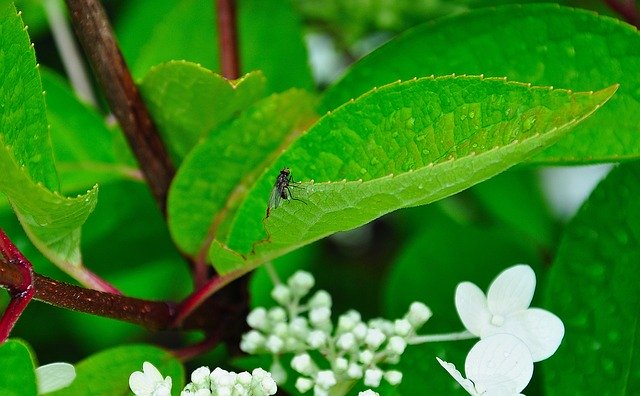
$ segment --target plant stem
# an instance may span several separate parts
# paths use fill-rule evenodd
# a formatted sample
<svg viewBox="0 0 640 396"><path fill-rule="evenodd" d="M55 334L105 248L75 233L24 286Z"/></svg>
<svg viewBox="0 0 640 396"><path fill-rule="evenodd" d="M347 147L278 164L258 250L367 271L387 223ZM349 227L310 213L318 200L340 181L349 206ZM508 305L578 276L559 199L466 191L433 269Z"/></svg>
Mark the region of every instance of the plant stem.
<svg viewBox="0 0 640 396"><path fill-rule="evenodd" d="M640 15L637 7L634 0L605 0L605 3L614 11L624 18L624 20L635 27L640 29Z"/></svg>
<svg viewBox="0 0 640 396"><path fill-rule="evenodd" d="M175 172L164 145L142 100L117 44L105 11L99 0L66 0L77 36L102 87L110 107L120 124L137 159L160 209L166 216L166 201L168 188Z"/></svg>
<svg viewBox="0 0 640 396"><path fill-rule="evenodd" d="M441 334L435 335L431 335L415 336L408 340L408 345L416 345L430 342L453 341L477 338L477 336L466 330L456 333Z"/></svg>
<svg viewBox="0 0 640 396"><path fill-rule="evenodd" d="M4 232L0 228L0 255L1 253L0 264L6 262L14 267L18 275L17 282L8 287L11 299L7 307L0 320L0 343L3 343L8 337L15 324L26 307L34 296L33 277L33 271L31 263L27 260L9 239Z"/></svg>
<svg viewBox="0 0 640 396"><path fill-rule="evenodd" d="M65 70L69 78L73 88L78 97L97 108L98 103L93 91L92 85L87 74L86 68L83 62L70 27L67 22L63 7L62 0L45 0L43 4L53 37L55 43Z"/></svg>
<svg viewBox="0 0 640 396"><path fill-rule="evenodd" d="M167 302L155 302L87 289L57 281L34 273L32 282L33 299L59 307L115 319L140 325L150 329L165 329L170 328L175 312L174 304ZM27 279L17 262L13 260L0 260L0 285L11 290L19 290Z"/></svg>
<svg viewBox="0 0 640 396"><path fill-rule="evenodd" d="M175 318L174 326L180 326L185 319L201 306L202 303L208 299L215 293L231 282L235 280L247 271L239 270L223 276L216 275L209 282L186 298L182 302L179 306L177 314Z"/></svg>
<svg viewBox="0 0 640 396"><path fill-rule="evenodd" d="M235 0L216 0L218 36L219 36L220 58L220 63L222 75L229 80L234 80L240 77L240 70L238 50L237 30L236 23L236 7Z"/></svg>

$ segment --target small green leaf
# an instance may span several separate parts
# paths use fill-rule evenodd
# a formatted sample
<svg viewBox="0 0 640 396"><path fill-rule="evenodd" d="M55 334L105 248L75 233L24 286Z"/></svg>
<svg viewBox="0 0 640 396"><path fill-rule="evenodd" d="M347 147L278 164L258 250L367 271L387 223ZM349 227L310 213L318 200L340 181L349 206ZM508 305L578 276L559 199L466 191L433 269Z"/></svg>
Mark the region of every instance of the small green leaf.
<svg viewBox="0 0 640 396"><path fill-rule="evenodd" d="M80 362L76 366L77 377L69 387L50 394L59 396L110 395L121 395L130 394L129 385L129 376L135 371L142 371L142 366L145 361L152 363L164 377L171 376L173 385L173 395L177 389L182 389L184 382L184 369L181 363L170 353L159 348L148 345L128 345L114 348L97 353Z"/></svg>
<svg viewBox="0 0 640 396"><path fill-rule="evenodd" d="M44 255L65 271L78 277L82 274L80 251L80 228L95 206L97 195L97 186L82 196L66 198L50 188L57 188L57 176L53 167L52 151L49 139L44 100L39 75L36 69L35 58L22 24L13 6L0 8L0 49L5 55L0 62L0 104L0 157L0 191L6 195L26 232L32 241Z"/></svg>
<svg viewBox="0 0 640 396"><path fill-rule="evenodd" d="M176 162L180 162L200 139L218 126L227 121L235 114L264 96L266 80L260 72L253 72L235 81L230 81L196 64L181 61L171 62L152 68L140 84L141 92Z"/></svg>
<svg viewBox="0 0 640 396"><path fill-rule="evenodd" d="M207 252L212 236L218 233L222 220L230 217L230 211L237 206L239 201L263 170L280 152L283 142L290 141L299 135L317 116L314 111L315 99L304 91L291 90L284 93L268 97L246 110L233 122L215 131L195 147L193 151L186 157L171 186L168 199L168 217L170 230L177 245L187 254L195 254L201 251Z"/></svg>
<svg viewBox="0 0 640 396"><path fill-rule="evenodd" d="M428 23L409 31L388 43L354 65L339 82L325 92L322 102L323 109L330 110L376 86L424 75L467 74L483 74L487 76L505 76L512 80L575 90L598 89L619 83L620 89L609 105L576 128L575 132L564 138L555 145L534 157L532 162L555 163L581 163L624 160L640 157L640 114L638 110L640 101L640 33L633 27L618 20L602 16L583 10L540 4L523 6L518 5L481 9Z"/></svg>
<svg viewBox="0 0 640 396"><path fill-rule="evenodd" d="M28 396L37 394L37 389L34 358L29 346L23 341L14 339L10 339L0 346L0 372L4 373L0 377L0 393L4 396Z"/></svg>
<svg viewBox="0 0 640 396"><path fill-rule="evenodd" d="M239 209L227 235L220 236L212 245L209 257L220 273L253 266L335 232L354 228L399 208L426 204L453 194L503 171L553 143L604 103L615 91L615 86L595 93L576 93L507 82L503 79L484 79L480 77L449 77L425 78L391 84L371 92L325 116L295 142L259 179ZM304 182L294 186L295 197L305 202L287 202L265 219L268 198L278 172L285 167L290 167L296 180Z"/></svg>
<svg viewBox="0 0 640 396"><path fill-rule="evenodd" d="M58 181L53 160L53 154L47 130L48 126L42 87L36 64L35 54L24 25L14 6L10 3L0 6L0 134L4 139L6 144L12 144L15 161L23 167L30 179L44 184L44 186L55 192L58 188Z"/></svg>
<svg viewBox="0 0 640 396"><path fill-rule="evenodd" d="M621 394L632 395L640 393L640 346L638 342L640 331L640 212L638 201L640 194L640 162L621 165L612 171L606 179L601 182L567 228L550 272L545 297L545 307L556 314L563 320L566 330L563 342L557 352L543 365L547 395L580 394Z"/></svg>

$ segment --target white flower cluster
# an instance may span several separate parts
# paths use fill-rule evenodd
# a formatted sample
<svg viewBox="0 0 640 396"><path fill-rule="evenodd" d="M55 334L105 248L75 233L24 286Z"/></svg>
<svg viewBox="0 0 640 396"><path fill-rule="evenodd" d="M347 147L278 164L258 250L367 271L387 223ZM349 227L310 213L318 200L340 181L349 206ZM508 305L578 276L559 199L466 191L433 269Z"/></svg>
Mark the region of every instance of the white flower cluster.
<svg viewBox="0 0 640 396"><path fill-rule="evenodd" d="M414 302L407 314L394 322L382 319L374 319L365 323L358 312L352 310L340 316L335 327L331 320L331 296L325 291L318 291L303 305L302 300L311 290L315 283L313 275L299 270L284 284L277 284L272 292L272 298L281 305L270 309L256 308L248 315L247 322L254 329L243 336L240 348L250 354L268 353L273 355L274 361L271 371L278 382L286 380L284 371L279 362L279 356L286 353L294 354L291 364L292 368L303 376L297 379L295 386L302 394L312 389L316 396L328 395L331 389L349 388L362 378L367 387L378 387L383 379L395 386L402 381L402 373L395 370L382 370L380 364L396 364L407 345L407 341L416 335L416 331L431 317L431 311L423 303ZM319 364L314 360L321 355L328 363L328 369L323 369L327 364ZM320 354L309 354L315 350Z"/></svg>
<svg viewBox="0 0 640 396"><path fill-rule="evenodd" d="M276 384L269 373L260 368L254 369L251 374L247 372L236 373L217 368L212 373L208 367L200 367L191 374L191 383L187 384L181 393L181 396L263 396L275 395L277 389ZM143 372L137 371L132 373L129 379L129 385L135 396L171 396L172 380L169 376L163 379L162 375L154 365L148 362L143 362Z"/></svg>
<svg viewBox="0 0 640 396"><path fill-rule="evenodd" d="M465 363L466 378L451 364L437 358L440 363L470 395L480 395L487 394L508 396L517 395L528 385L533 373L533 363L549 358L557 350L564 335L564 327L562 321L552 313L538 308L529 308L534 292L536 283L535 274L528 265L517 265L504 270L490 285L487 296L473 283L465 282L458 285L455 296L455 302L458 313L468 332L481 338L467 355Z"/></svg>
<svg viewBox="0 0 640 396"><path fill-rule="evenodd" d="M191 383L187 384L181 393L181 396L257 396L275 395L277 389L276 384L269 373L260 368L254 369L251 374L247 372L236 373L217 368L211 372L208 367L200 367L193 372L191 376Z"/></svg>

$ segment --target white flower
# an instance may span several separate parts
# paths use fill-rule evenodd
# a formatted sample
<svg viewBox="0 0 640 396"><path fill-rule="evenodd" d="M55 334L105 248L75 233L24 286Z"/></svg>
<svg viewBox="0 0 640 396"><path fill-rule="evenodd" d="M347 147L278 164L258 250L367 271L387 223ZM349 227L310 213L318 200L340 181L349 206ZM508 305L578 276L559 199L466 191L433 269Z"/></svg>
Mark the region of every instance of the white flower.
<svg viewBox="0 0 640 396"><path fill-rule="evenodd" d="M483 339L492 335L503 333L511 334L519 338L529 349L535 363L549 357L557 350L564 335L564 327L562 321L555 315L545 310L537 308L529 308L535 289L536 281L534 271L527 265L517 265L504 270L490 285L486 298L482 291L474 283L466 282L458 284L455 295L455 304L462 322L467 330L473 334Z"/></svg>
<svg viewBox="0 0 640 396"><path fill-rule="evenodd" d="M370 389L363 391L358 393L358 396L379 396L379 393L376 392Z"/></svg>
<svg viewBox="0 0 640 396"><path fill-rule="evenodd" d="M43 394L48 393L67 387L72 383L76 376L76 372L74 366L68 363L61 362L57 362L38 367L36 370L36 375L38 390L38 394Z"/></svg>
<svg viewBox="0 0 640 396"><path fill-rule="evenodd" d="M464 378L454 365L438 358L436 359L469 394L475 396L483 395L502 396L511 396L518 395L527 385L531 379L533 372L533 361L529 350L525 344L516 337L508 334L497 334L481 340L475 344L468 354L465 363L465 372L468 378Z"/></svg>
<svg viewBox="0 0 640 396"><path fill-rule="evenodd" d="M172 381L171 377L168 376L164 379L156 367L152 364L148 362L143 362L143 372L137 371L131 374L129 380L129 385L133 393L137 396L169 396L171 393Z"/></svg>

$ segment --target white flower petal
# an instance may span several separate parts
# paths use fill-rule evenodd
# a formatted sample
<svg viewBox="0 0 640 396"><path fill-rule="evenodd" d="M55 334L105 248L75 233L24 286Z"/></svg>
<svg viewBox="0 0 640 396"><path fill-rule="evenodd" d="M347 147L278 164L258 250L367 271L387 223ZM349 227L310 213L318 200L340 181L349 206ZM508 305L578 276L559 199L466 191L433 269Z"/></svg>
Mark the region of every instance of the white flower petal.
<svg viewBox="0 0 640 396"><path fill-rule="evenodd" d="M454 364L444 361L437 357L436 358L437 360L444 369L471 395L479 395L476 391L473 383L468 379L464 378L460 372L456 368Z"/></svg>
<svg viewBox="0 0 640 396"><path fill-rule="evenodd" d="M38 387L38 393L41 394L52 392L69 386L76 377L76 372L74 366L68 363L61 362L57 362L38 367L36 370L36 375Z"/></svg>
<svg viewBox="0 0 640 396"><path fill-rule="evenodd" d="M564 326L561 320L557 316L550 312L543 309L535 308L531 308L524 311L519 312L509 316L502 327L501 332L512 334L519 338L530 350L534 363L546 359L555 353L561 342L564 335Z"/></svg>
<svg viewBox="0 0 640 396"><path fill-rule="evenodd" d="M533 372L533 361L529 350L525 344L516 337L508 334L497 334L481 340L475 344L468 354L465 363L465 371L468 377L475 385L476 390L481 394L486 391L501 391L507 394L516 395L524 389L531 379Z"/></svg>
<svg viewBox="0 0 640 396"><path fill-rule="evenodd" d="M465 328L474 335L480 336L484 328L488 326L491 317L485 296L481 289L474 284L469 282L462 282L457 286L455 294L455 305L459 316Z"/></svg>
<svg viewBox="0 0 640 396"><path fill-rule="evenodd" d="M156 382L151 380L143 373L139 371L131 373L129 380L129 384L130 388L135 395L149 395L153 392L155 388Z"/></svg>
<svg viewBox="0 0 640 396"><path fill-rule="evenodd" d="M487 295L488 307L492 314L497 315L504 315L521 310L527 309L531 302L535 290L536 282L535 274L529 265L520 264L509 268L500 273L490 286Z"/></svg>
<svg viewBox="0 0 640 396"><path fill-rule="evenodd" d="M157 382L162 382L163 380L162 374L159 371L154 365L148 362L144 362L143 365L143 371L145 375L148 378L152 381Z"/></svg>

